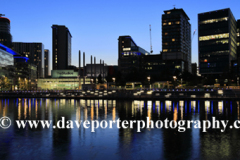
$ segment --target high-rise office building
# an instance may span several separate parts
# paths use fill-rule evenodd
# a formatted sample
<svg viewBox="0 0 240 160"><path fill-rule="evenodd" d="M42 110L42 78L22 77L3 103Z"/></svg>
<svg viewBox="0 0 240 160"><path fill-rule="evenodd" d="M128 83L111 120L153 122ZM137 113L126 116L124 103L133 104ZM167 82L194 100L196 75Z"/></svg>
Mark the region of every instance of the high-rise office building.
<svg viewBox="0 0 240 160"><path fill-rule="evenodd" d="M238 20L237 21L237 58L240 59L240 19Z"/></svg>
<svg viewBox="0 0 240 160"><path fill-rule="evenodd" d="M237 59L235 65L237 66L237 70L236 70L238 77L240 74L240 19L238 20L237 21Z"/></svg>
<svg viewBox="0 0 240 160"><path fill-rule="evenodd" d="M191 26L189 22L189 18L183 9L178 9L174 8L174 9L164 11L164 13L162 16L162 58L166 63L170 64L174 64L176 69L179 69L181 72L186 71L191 72Z"/></svg>
<svg viewBox="0 0 240 160"><path fill-rule="evenodd" d="M71 40L72 36L71 36L70 32L66 26L58 25L52 25L52 69L55 70L61 70L68 69L68 65L69 67L71 64Z"/></svg>
<svg viewBox="0 0 240 160"><path fill-rule="evenodd" d="M13 45L12 49L17 52L21 54L21 55L29 58L29 63L37 66L37 77L39 78L44 76L43 67L44 69L44 45L41 43L31 43L17 42L13 42L12 45Z"/></svg>
<svg viewBox="0 0 240 160"><path fill-rule="evenodd" d="M1 43L6 46L11 48L12 38L11 34L10 33L10 20L7 18L3 17L2 18L3 14L0 14L0 43Z"/></svg>
<svg viewBox="0 0 240 160"><path fill-rule="evenodd" d="M44 51L44 69L45 77L46 79L49 75L49 51L50 50L46 49Z"/></svg>
<svg viewBox="0 0 240 160"><path fill-rule="evenodd" d="M199 64L199 71L201 75L213 75L217 76L222 73L226 73L230 72L232 61L237 59L237 32L236 21L230 9L229 8L203 13L198 14L198 30Z"/></svg>

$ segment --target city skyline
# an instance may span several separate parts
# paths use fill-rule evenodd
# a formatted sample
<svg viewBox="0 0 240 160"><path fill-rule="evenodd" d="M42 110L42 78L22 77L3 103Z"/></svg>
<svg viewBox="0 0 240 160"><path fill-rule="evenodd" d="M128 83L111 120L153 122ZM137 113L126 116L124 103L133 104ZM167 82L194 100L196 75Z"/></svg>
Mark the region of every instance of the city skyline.
<svg viewBox="0 0 240 160"><path fill-rule="evenodd" d="M36 2L30 2L25 0L18 3L15 1L3 1L2 3L4 7L1 11L11 22L11 31L13 42L39 42L44 44L45 48L50 50L50 54L52 55L52 32L51 27L53 24L64 25L68 27L72 35L72 64L78 66L78 49L86 53L86 63L90 63L90 55L95 55L98 61L103 58L108 65L117 65L118 49L118 37L122 35L131 35L137 43L137 45L150 52L150 44L149 23L152 27L152 32L153 54L159 54L162 49L162 36L161 17L165 10L172 9L176 4L175 8L183 8L190 19L192 34L195 29L198 29L197 24L197 15L200 13L227 8L231 9L236 20L240 18L240 14L237 10L240 3L239 1L234 1L230 4L228 4L224 1L202 1L197 3L193 3L190 1L169 1L165 3L154 1L146 2L148 1L125 1L117 2L105 1L105 3L96 1L86 2L81 2L73 1L67 4L63 4L64 1L58 1L57 3L44 1L35 6ZM192 41L192 63L197 62L198 64L198 48L197 31ZM27 15L19 18L19 12L24 15ZM42 10L36 10L36 8L42 8ZM54 12L51 8L55 7Z"/></svg>

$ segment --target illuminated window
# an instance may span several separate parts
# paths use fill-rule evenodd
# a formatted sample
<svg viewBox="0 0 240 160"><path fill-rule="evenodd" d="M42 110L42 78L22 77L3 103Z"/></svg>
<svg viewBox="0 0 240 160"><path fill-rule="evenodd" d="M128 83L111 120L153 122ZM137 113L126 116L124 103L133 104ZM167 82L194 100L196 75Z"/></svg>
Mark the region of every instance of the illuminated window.
<svg viewBox="0 0 240 160"><path fill-rule="evenodd" d="M237 44L238 47L240 45L239 41Z"/></svg>
<svg viewBox="0 0 240 160"><path fill-rule="evenodd" d="M175 39L175 38L173 38L172 40L174 43Z"/></svg>
<svg viewBox="0 0 240 160"><path fill-rule="evenodd" d="M204 24L213 23L221 21L227 21L228 19L228 17L224 17L222 18L214 19L204 20L206 21L201 21L200 24Z"/></svg>
<svg viewBox="0 0 240 160"><path fill-rule="evenodd" d="M238 34L237 32L237 36L240 36L239 32Z"/></svg>
<svg viewBox="0 0 240 160"><path fill-rule="evenodd" d="M171 25L171 22L168 22L168 25Z"/></svg>
<svg viewBox="0 0 240 160"><path fill-rule="evenodd" d="M204 62L207 62L207 59L204 59Z"/></svg>
<svg viewBox="0 0 240 160"><path fill-rule="evenodd" d="M177 69L181 68L181 66L175 66L176 70Z"/></svg>
<svg viewBox="0 0 240 160"><path fill-rule="evenodd" d="M163 23L163 25L167 25L167 23Z"/></svg>
<svg viewBox="0 0 240 160"><path fill-rule="evenodd" d="M124 48L124 46L121 47Z"/></svg>
<svg viewBox="0 0 240 160"><path fill-rule="evenodd" d="M168 13L167 11L167 14L171 14L170 10Z"/></svg>
<svg viewBox="0 0 240 160"><path fill-rule="evenodd" d="M163 43L163 45L168 45L168 43Z"/></svg>
<svg viewBox="0 0 240 160"><path fill-rule="evenodd" d="M169 50L167 49L163 49L163 52L167 52Z"/></svg>
<svg viewBox="0 0 240 160"><path fill-rule="evenodd" d="M179 24L180 24L180 21L177 21L174 23Z"/></svg>
<svg viewBox="0 0 240 160"><path fill-rule="evenodd" d="M57 63L57 61L54 62Z"/></svg>
<svg viewBox="0 0 240 160"><path fill-rule="evenodd" d="M124 43L124 41L121 42Z"/></svg>
<svg viewBox="0 0 240 160"><path fill-rule="evenodd" d="M165 32L165 35L168 35L168 32Z"/></svg>
<svg viewBox="0 0 240 160"><path fill-rule="evenodd" d="M199 41L203 41L215 39L228 38L229 37L229 33L225 33L223 34L211 35L207 36L203 36L199 37Z"/></svg>

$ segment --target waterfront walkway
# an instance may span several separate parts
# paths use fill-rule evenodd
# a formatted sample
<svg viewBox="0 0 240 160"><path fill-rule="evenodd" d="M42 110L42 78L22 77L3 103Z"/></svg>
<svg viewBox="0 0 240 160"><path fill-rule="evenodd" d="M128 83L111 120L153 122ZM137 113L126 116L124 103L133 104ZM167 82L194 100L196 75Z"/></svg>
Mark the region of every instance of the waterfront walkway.
<svg viewBox="0 0 240 160"><path fill-rule="evenodd" d="M85 91L81 90L55 91L4 91L0 92L0 98L60 98L83 99L112 99L135 100L142 100L149 99L153 100L162 99L178 99L182 100L193 99L201 100L202 99L220 100L229 99L236 100L240 100L240 90L224 89L205 89L207 90L199 89L158 89L152 90L148 89L140 90L116 90L112 89L110 90L89 90Z"/></svg>

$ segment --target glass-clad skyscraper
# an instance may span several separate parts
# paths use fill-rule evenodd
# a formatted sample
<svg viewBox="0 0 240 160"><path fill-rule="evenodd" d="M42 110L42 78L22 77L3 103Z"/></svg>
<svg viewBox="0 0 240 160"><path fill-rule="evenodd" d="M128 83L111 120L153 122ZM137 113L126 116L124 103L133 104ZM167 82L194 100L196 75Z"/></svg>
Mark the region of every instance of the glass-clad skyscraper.
<svg viewBox="0 0 240 160"><path fill-rule="evenodd" d="M231 61L237 59L237 36L236 32L237 30L236 25L236 21L230 9L225 9L198 14L198 36L199 58L199 70L200 74L205 75L215 74L228 73L231 68Z"/></svg>

